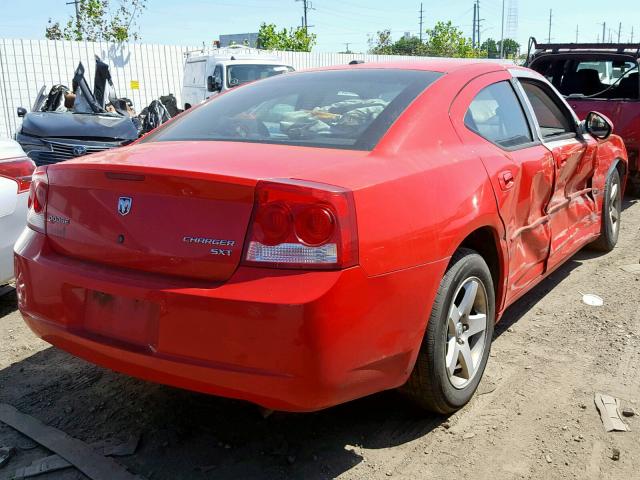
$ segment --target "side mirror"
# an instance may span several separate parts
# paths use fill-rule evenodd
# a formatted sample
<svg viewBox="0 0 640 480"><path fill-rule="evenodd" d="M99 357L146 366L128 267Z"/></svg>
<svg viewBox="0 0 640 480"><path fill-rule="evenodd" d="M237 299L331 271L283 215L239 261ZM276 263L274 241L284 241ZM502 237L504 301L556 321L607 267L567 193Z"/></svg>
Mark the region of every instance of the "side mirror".
<svg viewBox="0 0 640 480"><path fill-rule="evenodd" d="M220 81L213 76L208 76L207 79L207 90L210 92L218 92L222 90L222 86Z"/></svg>
<svg viewBox="0 0 640 480"><path fill-rule="evenodd" d="M27 110L23 107L18 107L17 110L17 116L21 118L27 115Z"/></svg>
<svg viewBox="0 0 640 480"><path fill-rule="evenodd" d="M588 133L598 140L605 140L612 134L613 128L612 122L605 116L597 112L592 111L587 116L585 120L585 128Z"/></svg>

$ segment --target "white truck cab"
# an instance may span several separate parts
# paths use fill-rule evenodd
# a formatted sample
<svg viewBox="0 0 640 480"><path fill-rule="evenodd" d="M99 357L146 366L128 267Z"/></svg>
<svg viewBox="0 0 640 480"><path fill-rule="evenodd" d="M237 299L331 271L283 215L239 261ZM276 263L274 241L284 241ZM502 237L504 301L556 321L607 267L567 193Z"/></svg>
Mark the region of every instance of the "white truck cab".
<svg viewBox="0 0 640 480"><path fill-rule="evenodd" d="M244 47L228 47L209 50L200 50L187 53L184 69L182 100L185 109L195 106L212 96L246 83L276 75L293 71L293 67L285 64L278 58L270 56L263 51Z"/></svg>

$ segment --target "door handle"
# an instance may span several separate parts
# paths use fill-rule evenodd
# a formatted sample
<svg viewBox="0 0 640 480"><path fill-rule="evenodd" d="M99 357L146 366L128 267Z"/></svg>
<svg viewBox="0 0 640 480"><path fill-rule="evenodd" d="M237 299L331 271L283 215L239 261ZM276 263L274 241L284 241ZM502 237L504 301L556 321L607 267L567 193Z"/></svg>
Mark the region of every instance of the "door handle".
<svg viewBox="0 0 640 480"><path fill-rule="evenodd" d="M515 180L512 172L510 171L504 171L499 174L499 182L502 190L506 191L512 188L515 184Z"/></svg>

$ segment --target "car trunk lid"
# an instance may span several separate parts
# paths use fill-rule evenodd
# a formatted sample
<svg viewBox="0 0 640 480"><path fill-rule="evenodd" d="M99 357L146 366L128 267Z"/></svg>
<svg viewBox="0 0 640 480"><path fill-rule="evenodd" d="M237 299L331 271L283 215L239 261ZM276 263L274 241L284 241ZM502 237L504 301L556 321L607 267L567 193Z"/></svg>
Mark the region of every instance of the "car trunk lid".
<svg viewBox="0 0 640 480"><path fill-rule="evenodd" d="M225 177L213 174L176 173L162 168L146 168L142 170L133 165L104 165L62 164L49 169L49 195L47 205L47 235L52 249L61 254L103 264L142 271L215 281L224 281L232 275L240 261L244 239L252 211L255 180L251 179Z"/></svg>

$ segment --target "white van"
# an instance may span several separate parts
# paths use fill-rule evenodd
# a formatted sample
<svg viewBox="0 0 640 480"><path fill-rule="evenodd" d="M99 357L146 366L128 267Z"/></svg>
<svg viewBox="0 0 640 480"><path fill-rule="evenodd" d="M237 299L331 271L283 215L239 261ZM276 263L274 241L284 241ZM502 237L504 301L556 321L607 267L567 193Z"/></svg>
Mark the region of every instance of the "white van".
<svg viewBox="0 0 640 480"><path fill-rule="evenodd" d="M258 50L242 47L238 48L228 47L219 49L208 50L201 50L187 53L184 72L182 95L182 100L185 110L198 104L212 96L242 84L293 71L293 67L285 64L276 57L272 57Z"/></svg>

